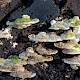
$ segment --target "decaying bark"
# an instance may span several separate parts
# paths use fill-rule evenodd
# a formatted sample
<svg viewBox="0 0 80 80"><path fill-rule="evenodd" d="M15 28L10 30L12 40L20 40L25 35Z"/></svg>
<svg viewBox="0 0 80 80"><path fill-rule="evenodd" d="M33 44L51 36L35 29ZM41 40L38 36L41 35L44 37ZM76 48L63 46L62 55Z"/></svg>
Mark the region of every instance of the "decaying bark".
<svg viewBox="0 0 80 80"><path fill-rule="evenodd" d="M0 21L10 12L13 10L20 1L21 0L0 0ZM14 4L14 5L13 6L13 4Z"/></svg>

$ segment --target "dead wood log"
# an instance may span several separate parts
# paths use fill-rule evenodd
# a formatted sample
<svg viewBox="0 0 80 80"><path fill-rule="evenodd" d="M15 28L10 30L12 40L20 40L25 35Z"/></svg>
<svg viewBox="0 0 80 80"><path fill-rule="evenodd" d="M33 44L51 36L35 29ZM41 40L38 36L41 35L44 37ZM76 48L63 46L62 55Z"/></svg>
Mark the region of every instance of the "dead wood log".
<svg viewBox="0 0 80 80"><path fill-rule="evenodd" d="M0 0L0 21L9 13L22 1L20 0Z"/></svg>

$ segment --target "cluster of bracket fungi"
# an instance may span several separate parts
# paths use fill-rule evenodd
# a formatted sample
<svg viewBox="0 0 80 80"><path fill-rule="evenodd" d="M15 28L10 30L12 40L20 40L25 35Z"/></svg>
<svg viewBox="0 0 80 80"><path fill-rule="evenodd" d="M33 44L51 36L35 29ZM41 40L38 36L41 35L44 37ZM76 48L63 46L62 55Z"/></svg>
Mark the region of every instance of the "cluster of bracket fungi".
<svg viewBox="0 0 80 80"><path fill-rule="evenodd" d="M47 28L50 30L52 30L52 32L48 32L42 31L44 32L40 32L37 34L29 34L28 36L29 40L37 43L40 42L46 43L47 42L53 42L54 46L58 48L62 49L62 53L67 54L73 55L76 54L80 54L80 44L77 42L79 42L80 34L80 20L78 16L74 16L73 18L69 19L56 18L56 19L51 21L50 24L51 22L51 27ZM44 63L46 61L52 61L53 59L52 55L56 54L57 52L58 54L58 50L54 49L50 49L49 47L49 49L45 47L40 44L34 49L33 47L28 47L25 51L21 52L18 56L16 55L10 55L8 58L4 59L5 58L0 58L0 71L5 72L10 72L10 76L17 77L24 79L27 78L31 78L37 75L36 74L36 73L29 71L23 67L25 66L23 65L33 65L39 63ZM8 21L7 20L6 25L8 25L8 27L4 29L0 30L0 39L2 38L7 38L7 40L12 40L13 38L12 34L11 36L12 27L22 30L24 28L26 28L32 25L33 24L35 24L39 22L39 19L35 18L36 19L31 19L30 16L26 15L23 15L22 18L18 18L15 20L11 22L12 21ZM66 58L62 59L63 62L69 64L70 64L71 68L77 70L80 65L80 55L70 58ZM12 48L13 47L14 49L17 44L18 46L18 43L10 41L11 44L13 44ZM64 31L61 33L57 33L57 31L61 32L59 31L62 30ZM3 45L2 41L0 40L0 45ZM55 30L56 32L53 31Z"/></svg>

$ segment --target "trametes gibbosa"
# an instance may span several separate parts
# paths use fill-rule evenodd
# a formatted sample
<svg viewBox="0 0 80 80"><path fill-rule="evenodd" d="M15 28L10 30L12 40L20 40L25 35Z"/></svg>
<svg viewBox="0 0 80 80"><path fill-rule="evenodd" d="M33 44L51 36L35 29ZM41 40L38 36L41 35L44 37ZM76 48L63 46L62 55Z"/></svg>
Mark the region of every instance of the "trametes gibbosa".
<svg viewBox="0 0 80 80"><path fill-rule="evenodd" d="M40 43L35 49L32 47L28 47L25 51L21 52L18 56L14 55L12 55L5 59L4 58L0 58L0 71L5 72L10 72L10 76L22 78L22 79L35 77L36 76L36 72L29 71L23 67L25 66L23 65L33 65L39 63L43 64L43 65L45 64L46 65L44 62L52 61L53 59L52 55L56 54L58 51L54 49L48 49L45 47L43 47ZM11 33L14 28L18 29L22 29L21 30L28 27L28 26L32 26L30 25L35 24L39 22L39 19L35 18L36 19L31 19L30 16L26 15L23 15L22 18L18 18L12 22L11 21L7 21L6 24L9 26L6 28L1 30L0 32L0 36L1 40L2 38L7 38L7 40L10 40L10 44L13 46L11 47L16 49L16 46L20 45L15 41L11 40L14 38ZM51 36L55 38L55 37L58 38L58 36L54 36L57 34L53 33L49 33L51 34L48 36L52 37ZM3 45L2 41L1 41L1 45Z"/></svg>
<svg viewBox="0 0 80 80"><path fill-rule="evenodd" d="M54 31L50 32L39 32L39 33L35 35L36 34L31 34L28 36L29 40L37 42L54 42L54 46L58 48L62 49L62 53L67 54L73 55L74 54L78 54L79 56L80 52L80 44L77 42L79 42L80 34L80 20L78 16L74 16L73 18L69 19L63 19L59 20L61 19L57 20L59 19L55 20L53 20L49 23L51 23L51 27L47 28ZM71 67L74 69L79 69L75 66L78 65L79 67L79 64L76 64L76 62L80 59L73 60L76 58L70 58L72 59L68 58L70 59L63 59L63 62L68 63L66 64L71 64ZM60 31L62 30L64 31L60 33ZM39 50L38 48L39 52L42 52ZM54 32L55 29L56 32ZM59 33L57 33L58 31ZM69 63L68 62L69 60ZM74 62L75 61L75 64ZM73 65L74 64L76 65Z"/></svg>
<svg viewBox="0 0 80 80"><path fill-rule="evenodd" d="M26 69L25 69L23 65L34 65L38 63L42 63L50 61L53 61L53 56L51 55L54 55L59 52L58 50L51 48L53 49L47 48L44 46L43 47L41 43L42 41L45 45L46 42L53 43L55 47L62 49L62 53L67 54L73 55L74 54L80 54L80 44L78 44L80 36L79 37L80 31L80 20L78 16L76 16L70 19L56 20L52 20L51 23L51 27L47 29L49 29L54 30L51 32L45 32L45 31L37 33L38 34L32 34L28 35L29 40L35 42L40 42L35 48L33 47L28 47L25 51L21 52L18 56L14 55L9 56L7 59L1 58L0 59L0 71L5 72L10 72L10 76L17 77L24 79L27 78L31 78L35 76L36 76L36 72L29 71ZM9 41L9 39L13 39L13 36L11 34L12 27L19 29L21 29L21 30L28 27L28 26L32 26L30 25L35 24L39 22L39 19L31 19L30 16L26 15L23 15L22 18L19 18L12 22L11 21L7 21L7 23L5 23L9 26L3 30L0 31L0 38L7 38ZM77 70L79 66L79 61L80 63L79 59L80 55L78 56L76 56L72 58L62 59L62 61L68 64L70 64L71 68ZM12 44L12 48L15 48L16 50L16 46L20 45L14 41L14 42L11 41L10 43ZM63 30L63 32L60 31ZM55 29L55 33L54 31Z"/></svg>

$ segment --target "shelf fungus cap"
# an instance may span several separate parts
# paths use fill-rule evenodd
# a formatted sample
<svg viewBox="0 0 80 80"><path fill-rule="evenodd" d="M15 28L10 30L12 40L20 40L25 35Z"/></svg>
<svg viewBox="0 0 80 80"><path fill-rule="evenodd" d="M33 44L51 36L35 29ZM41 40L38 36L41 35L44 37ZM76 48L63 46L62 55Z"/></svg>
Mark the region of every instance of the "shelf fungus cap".
<svg viewBox="0 0 80 80"><path fill-rule="evenodd" d="M73 30L70 30L66 32L61 34L60 36L62 40L72 40L76 39L76 37L74 33L74 32L71 31Z"/></svg>
<svg viewBox="0 0 80 80"><path fill-rule="evenodd" d="M24 59L26 60L26 64L31 64L31 65L35 64L39 62L52 61L53 59L53 57L51 56L44 56L37 54L39 53L34 52L33 47L28 47L24 53L23 51L20 55L19 53L19 58L23 59L24 61ZM55 52L57 52L56 50ZM28 58L26 59L24 58Z"/></svg>
<svg viewBox="0 0 80 80"><path fill-rule="evenodd" d="M78 49L79 46L76 40L69 40L71 41L64 42L60 42L54 43L54 46L58 48L65 49L75 49L77 47Z"/></svg>
<svg viewBox="0 0 80 80"><path fill-rule="evenodd" d="M57 53L59 51L55 50L49 49L44 48L40 43L39 46L36 47L36 52L37 50L38 54L45 55L52 55Z"/></svg>
<svg viewBox="0 0 80 80"><path fill-rule="evenodd" d="M9 27L7 28L3 29L5 30L0 30L0 38L4 38L11 39L14 37L11 35L11 28Z"/></svg>
<svg viewBox="0 0 80 80"><path fill-rule="evenodd" d="M35 56L31 58L30 57L27 61L27 64L31 64L31 65L41 62L42 63L48 61L46 62L54 60L53 59L53 57L51 56L46 56L38 55L36 56Z"/></svg>
<svg viewBox="0 0 80 80"><path fill-rule="evenodd" d="M64 62L68 64L75 64L80 65L80 55L76 56L75 56L71 58L62 59L63 61Z"/></svg>
<svg viewBox="0 0 80 80"><path fill-rule="evenodd" d="M0 71L5 72L9 72L20 71L24 71L24 67L20 64L15 64L10 61L11 60L5 59L4 60L3 64L2 65L0 61Z"/></svg>
<svg viewBox="0 0 80 80"><path fill-rule="evenodd" d="M27 50L19 54L19 58L22 58L30 56L34 56L34 54L36 54L33 49L33 47L29 47L26 49Z"/></svg>
<svg viewBox="0 0 80 80"><path fill-rule="evenodd" d="M51 23L51 27L48 29L57 30L68 30L70 27L69 28L70 24L70 23L66 21L65 22L63 21L58 21L52 20Z"/></svg>
<svg viewBox="0 0 80 80"><path fill-rule="evenodd" d="M29 47L26 49L27 50L19 54L19 58L22 59L26 59L27 60L29 56L34 56L38 55L38 54L34 52L33 47Z"/></svg>
<svg viewBox="0 0 80 80"><path fill-rule="evenodd" d="M72 54L70 55L76 54L80 54L80 48L76 48L78 49L65 49L61 51L65 54Z"/></svg>
<svg viewBox="0 0 80 80"><path fill-rule="evenodd" d="M49 33L48 34L49 42L53 42L62 41L62 40L59 35L58 36L55 32L51 32Z"/></svg>
<svg viewBox="0 0 80 80"><path fill-rule="evenodd" d="M47 42L48 38L48 36L46 32L39 32L37 35L33 34L29 35L28 38L33 41L40 42Z"/></svg>
<svg viewBox="0 0 80 80"><path fill-rule="evenodd" d="M7 25L18 28L19 29L28 28L26 27L33 25L31 24L35 24L39 22L39 19L35 18L36 19L31 19L29 15L23 15L22 18L18 18L12 22L8 21L6 23Z"/></svg>
<svg viewBox="0 0 80 80"><path fill-rule="evenodd" d="M76 56L72 57L74 58L70 58L62 59L64 63L70 64L71 68L76 70L76 68L77 70L79 66L80 68L80 55Z"/></svg>
<svg viewBox="0 0 80 80"><path fill-rule="evenodd" d="M73 31L75 35L80 34L80 27L76 27L78 28L73 28Z"/></svg>
<svg viewBox="0 0 80 80"><path fill-rule="evenodd" d="M28 38L33 41L40 42L53 42L62 41L60 37L55 33L53 32L49 33L43 32L39 32L37 35L33 34L29 35Z"/></svg>

